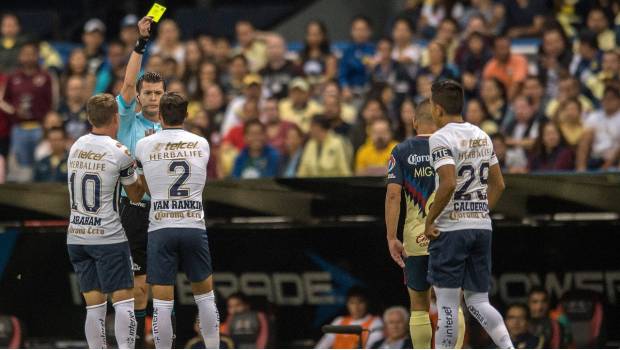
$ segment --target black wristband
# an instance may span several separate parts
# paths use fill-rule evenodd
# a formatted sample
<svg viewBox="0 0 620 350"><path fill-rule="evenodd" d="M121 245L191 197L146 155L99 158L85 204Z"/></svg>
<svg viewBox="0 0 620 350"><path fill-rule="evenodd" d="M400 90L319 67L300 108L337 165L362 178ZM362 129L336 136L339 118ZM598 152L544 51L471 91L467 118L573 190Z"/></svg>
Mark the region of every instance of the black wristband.
<svg viewBox="0 0 620 350"><path fill-rule="evenodd" d="M134 49L135 52L139 54L144 54L148 41L149 38L147 37L140 37L138 40Z"/></svg>

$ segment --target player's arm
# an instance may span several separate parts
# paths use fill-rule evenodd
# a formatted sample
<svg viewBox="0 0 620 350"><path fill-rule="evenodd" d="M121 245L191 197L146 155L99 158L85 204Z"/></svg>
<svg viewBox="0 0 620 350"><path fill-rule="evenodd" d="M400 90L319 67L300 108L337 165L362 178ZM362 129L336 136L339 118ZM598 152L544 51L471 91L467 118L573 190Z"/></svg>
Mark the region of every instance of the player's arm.
<svg viewBox="0 0 620 350"><path fill-rule="evenodd" d="M397 230L400 213L400 209L402 186L395 183L389 183L387 187L385 202L385 218L388 246L391 257L401 268L404 268L403 253L404 251L402 243L397 239Z"/></svg>
<svg viewBox="0 0 620 350"><path fill-rule="evenodd" d="M142 174L139 176L140 180L140 181L143 187L145 192L150 196L151 195L150 190L147 183L145 176Z"/></svg>
<svg viewBox="0 0 620 350"><path fill-rule="evenodd" d="M131 54L126 69L124 80L120 92L120 96L122 97L123 101L129 104L134 98L136 94L136 82L141 66L142 60L150 35L150 29L152 21L152 18L148 17L144 17L138 22L138 26L140 37L133 52Z"/></svg>
<svg viewBox="0 0 620 350"><path fill-rule="evenodd" d="M502 173L499 164L495 164L490 166L489 171L487 192L488 198L488 204L490 209L493 209L496 205L505 189L505 185Z"/></svg>
<svg viewBox="0 0 620 350"><path fill-rule="evenodd" d="M435 196L433 203L430 207L426 219L425 224L427 228L430 228L434 223L437 218L447 205L452 197L456 187L456 173L454 164L445 164L436 170L439 181Z"/></svg>
<svg viewBox="0 0 620 350"><path fill-rule="evenodd" d="M120 173L120 181L122 185L125 190L130 201L136 203L141 201L144 194L144 190L134 168L133 161L131 161L121 168Z"/></svg>

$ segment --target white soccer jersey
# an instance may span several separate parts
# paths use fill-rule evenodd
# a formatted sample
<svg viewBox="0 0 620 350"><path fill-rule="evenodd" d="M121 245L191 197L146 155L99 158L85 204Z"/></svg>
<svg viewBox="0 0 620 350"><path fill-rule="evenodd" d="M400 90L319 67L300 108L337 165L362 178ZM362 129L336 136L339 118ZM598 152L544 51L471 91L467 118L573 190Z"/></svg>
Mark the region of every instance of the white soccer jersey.
<svg viewBox="0 0 620 350"><path fill-rule="evenodd" d="M160 132L142 139L138 143L136 147L136 158L138 162L138 171L143 172L151 195L151 202L149 228L149 232L165 228L196 228L205 229L205 224L202 197L207 175L207 165L210 153L209 143L206 139L181 129L165 129Z"/></svg>
<svg viewBox="0 0 620 350"><path fill-rule="evenodd" d="M67 238L67 244L111 244L123 242L127 239L121 223L118 211L118 201L120 193L120 185L131 185L137 181L137 176L134 172L134 161L126 147L117 141L108 136L91 134L80 137L71 148L68 160L68 183L70 196L71 214Z"/></svg>
<svg viewBox="0 0 620 350"><path fill-rule="evenodd" d="M441 231L450 231L468 229L482 229L491 230L487 194L487 186L489 167L498 163L490 137L478 127L468 123L449 123L433 134L430 138L431 163L436 171L442 166L449 164L455 165L456 177L456 188L451 200L436 220L436 226ZM439 183L439 175L436 179L437 187Z"/></svg>

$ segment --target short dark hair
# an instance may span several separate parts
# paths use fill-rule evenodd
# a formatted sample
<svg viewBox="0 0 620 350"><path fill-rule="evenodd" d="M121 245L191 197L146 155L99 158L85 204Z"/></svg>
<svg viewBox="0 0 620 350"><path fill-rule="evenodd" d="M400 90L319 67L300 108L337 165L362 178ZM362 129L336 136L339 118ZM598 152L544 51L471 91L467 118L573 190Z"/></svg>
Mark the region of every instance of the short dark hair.
<svg viewBox="0 0 620 350"><path fill-rule="evenodd" d="M598 39L597 34L587 29L580 32L579 37L579 44L582 45L584 44L596 50L600 49L599 48Z"/></svg>
<svg viewBox="0 0 620 350"><path fill-rule="evenodd" d="M432 95L431 99L433 103L437 104L442 107L447 114L452 115L457 115L462 112L464 101L464 95L462 86L454 80L447 79L434 82L431 89Z"/></svg>
<svg viewBox="0 0 620 350"><path fill-rule="evenodd" d="M331 125L330 121L325 115L321 114L317 114L312 117L311 121L311 125L316 125L320 127L321 129L325 130L329 130Z"/></svg>
<svg viewBox="0 0 620 350"><path fill-rule="evenodd" d="M182 125L187 117L187 109L188 103L187 99L180 94L175 92L167 92L162 95L160 102L160 113L163 120L167 125Z"/></svg>
<svg viewBox="0 0 620 350"><path fill-rule="evenodd" d="M528 294L528 298L529 298L534 294L544 294L545 296L545 300L548 301L549 299L549 295L546 289L540 286L536 286L531 288Z"/></svg>
<svg viewBox="0 0 620 350"><path fill-rule="evenodd" d="M249 62L246 56L242 54L236 54L230 58L228 63L231 63L236 60L240 60L243 61L246 66L249 65Z"/></svg>
<svg viewBox="0 0 620 350"><path fill-rule="evenodd" d="M366 303L368 304L369 300L367 291L363 288L362 287L354 286L349 289L346 295L346 299L347 301L352 298L357 298L361 299Z"/></svg>
<svg viewBox="0 0 620 350"><path fill-rule="evenodd" d="M358 21L363 21L368 27L372 29L373 25L372 20L368 17L364 15L359 14L355 16L352 18L351 23L352 24Z"/></svg>
<svg viewBox="0 0 620 350"><path fill-rule="evenodd" d="M157 83L161 82L163 85L164 92L166 89L166 84L161 74L157 72L146 72L141 76L139 77L137 81L136 88L137 92L140 93L144 82L151 83Z"/></svg>
<svg viewBox="0 0 620 350"><path fill-rule="evenodd" d="M412 31L412 35L415 31L415 27L412 22L408 17L404 16L398 16L394 21L392 28L393 28L400 22L404 23L408 28L411 33Z"/></svg>
<svg viewBox="0 0 620 350"><path fill-rule="evenodd" d="M526 304L517 302L518 303L512 303L507 306L505 315L506 314L507 315L509 310L514 308L518 308L522 309L525 313L526 317L526 320L530 320L530 312L529 308Z"/></svg>
<svg viewBox="0 0 620 350"><path fill-rule="evenodd" d="M250 304L249 299L247 295L241 292L237 292L230 294L227 298L227 300L233 299L237 299L241 301L244 304L249 306Z"/></svg>
<svg viewBox="0 0 620 350"><path fill-rule="evenodd" d="M55 132L59 132L62 133L63 138L66 138L67 134L66 130L62 127L61 127L55 126L57 127L53 127L45 131L46 137L47 138L49 137L51 133Z"/></svg>
<svg viewBox="0 0 620 350"><path fill-rule="evenodd" d="M88 100L86 106L86 111L88 120L93 127L103 127L107 125L111 122L113 117L118 111L118 106L116 100L113 95L107 93L103 93L92 96Z"/></svg>
<svg viewBox="0 0 620 350"><path fill-rule="evenodd" d="M245 136L249 131L252 126L259 126L263 132L267 129L266 128L264 124L257 119L253 119L244 123L243 130Z"/></svg>

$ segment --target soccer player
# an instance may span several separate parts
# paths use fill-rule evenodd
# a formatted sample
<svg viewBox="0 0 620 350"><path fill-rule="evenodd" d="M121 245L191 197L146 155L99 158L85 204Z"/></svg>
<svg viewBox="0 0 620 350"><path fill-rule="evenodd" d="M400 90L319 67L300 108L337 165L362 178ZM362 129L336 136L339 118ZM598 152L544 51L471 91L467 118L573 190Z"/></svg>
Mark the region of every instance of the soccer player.
<svg viewBox="0 0 620 350"><path fill-rule="evenodd" d="M411 313L409 323L414 348L431 348L432 328L429 316L430 300L430 285L427 281L428 259L428 247L429 241L424 235L424 218L433 199L433 193L435 189L435 172L430 164L429 147L429 137L437 129L430 113L430 100L424 100L417 106L413 123L417 136L406 140L395 147L388 163L388 173L385 212L388 245L392 258L400 267L405 269L406 284L409 292ZM404 244L397 238L397 229L400 212L401 194L404 190L407 210L403 232ZM461 349L464 337L465 324L462 312L459 307L459 338L456 347Z"/></svg>
<svg viewBox="0 0 620 350"><path fill-rule="evenodd" d="M438 324L435 336L435 348L454 348L457 341L458 329L454 320L458 311L461 288L469 311L479 322L498 347L513 348L509 335L499 312L489 303L488 292L491 280L491 236L492 230L489 209L494 207L505 187L499 164L489 136L476 126L463 121L461 114L463 106L463 88L456 82L449 79L432 83L431 112L438 129L429 139L431 163L436 173L436 190L433 204L430 208L425 220L425 236L431 240L429 247L429 281L433 286L437 298Z"/></svg>
<svg viewBox="0 0 620 350"><path fill-rule="evenodd" d="M138 78L142 60L150 35L150 29L152 21L151 17L144 17L139 21L138 26L140 37L126 67L126 73L120 93L116 98L120 115L120 126L117 137L120 142L127 146L130 152L135 155L135 147L139 140L161 129L159 122L159 101L165 90L165 84L161 74L154 72L146 72ZM147 194L139 201L131 201L124 191L121 195L121 220L129 241L133 261L134 277L135 314L138 322L136 347L143 348L146 312L148 300L148 287L146 282L147 252L147 236L149 209L149 198ZM135 112L137 104L140 108L140 113Z"/></svg>
<svg viewBox="0 0 620 350"><path fill-rule="evenodd" d="M107 305L107 294L111 292L115 315L115 335L119 348L134 348L136 321L134 314L133 277L129 245L119 217L118 206L119 181L132 200L140 200L144 192L134 171L134 161L126 147L114 140L119 126L119 119L117 105L112 95L100 94L89 98L87 105L87 117L92 126L92 132L79 138L71 148L68 163L68 181L70 197L71 214L67 237L68 255L78 277L79 286L86 303L87 314L85 324L85 332L89 348L106 348L105 324Z"/></svg>
<svg viewBox="0 0 620 350"><path fill-rule="evenodd" d="M219 318L214 298L211 261L205 224L202 197L207 175L207 165L210 153L209 145L206 139L183 130L183 124L187 114L187 100L177 93L165 93L160 100L160 119L164 129L158 133L140 140L136 147L136 159L143 183L151 196L150 219L148 231L147 282L152 285L153 305L153 335L156 348L171 348L173 339L173 331L171 322L177 266L180 261L190 282L199 313L201 332L207 348L217 348L219 344Z"/></svg>

